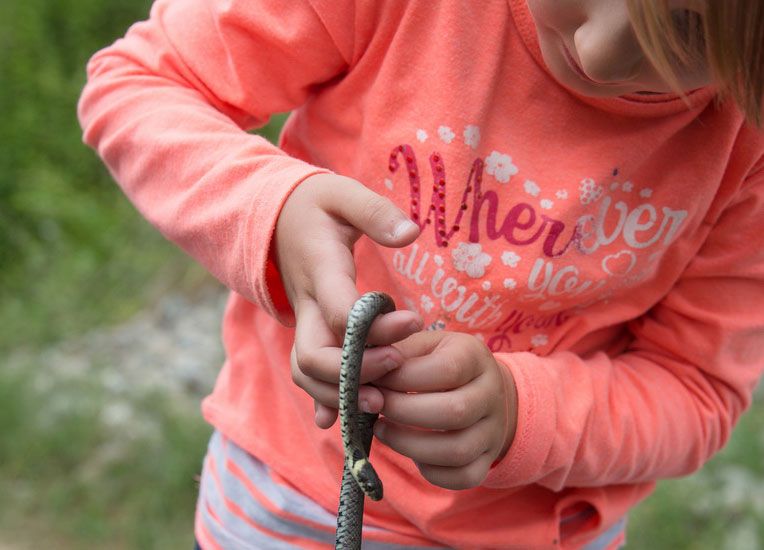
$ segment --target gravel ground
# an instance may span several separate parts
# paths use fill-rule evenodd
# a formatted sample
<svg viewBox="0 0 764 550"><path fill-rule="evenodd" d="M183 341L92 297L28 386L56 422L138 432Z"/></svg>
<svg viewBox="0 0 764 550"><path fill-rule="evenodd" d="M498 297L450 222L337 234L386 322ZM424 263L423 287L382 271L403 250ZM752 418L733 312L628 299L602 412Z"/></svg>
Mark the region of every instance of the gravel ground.
<svg viewBox="0 0 764 550"><path fill-rule="evenodd" d="M71 475L76 480L100 485L109 466L134 452L134 441L150 444L163 441L163 430L155 411L145 405L156 397L162 400L162 407L169 407L180 414L179 418L200 419L200 402L211 390L224 358L221 336L221 322L227 294L221 287L209 285L196 291L192 297L181 294L170 294L163 298L152 308L138 314L121 324L92 330L81 336L61 342L41 350L18 351L2 361L4 370L30 372L37 399L34 422L54 426L70 412L97 410L103 436L98 445ZM71 548L60 541L42 544L22 539L15 528L7 532L0 531L0 550L29 550L33 548ZM35 497L21 480L13 490L18 502L33 502ZM34 541L45 534L30 535Z"/></svg>
<svg viewBox="0 0 764 550"><path fill-rule="evenodd" d="M93 330L79 337L61 342L41 351L18 353L9 359L7 367L34 371L34 387L40 399L37 413L42 422L53 424L70 412L93 409L95 402L104 434L110 434L76 473L83 480L97 480L108 465L128 453L134 441L156 442L162 440L162 429L154 412L145 406L147 400L156 396L167 406L189 418L200 417L200 402L211 390L224 358L221 336L221 322L227 294L222 288L209 286L190 297L180 294L168 294L151 309L140 313L122 324Z"/></svg>
<svg viewBox="0 0 764 550"><path fill-rule="evenodd" d="M199 402L211 389L224 357L221 339L221 322L227 293L218 287L210 287L191 298L178 294L167 295L152 309L140 313L124 323L106 328L93 330L83 336L65 341L43 351L36 362L40 368L35 380L35 387L43 393L62 380L89 377L99 379L104 391L116 400L103 412L107 416L120 417L119 406L121 398L157 391L188 405L198 407Z"/></svg>

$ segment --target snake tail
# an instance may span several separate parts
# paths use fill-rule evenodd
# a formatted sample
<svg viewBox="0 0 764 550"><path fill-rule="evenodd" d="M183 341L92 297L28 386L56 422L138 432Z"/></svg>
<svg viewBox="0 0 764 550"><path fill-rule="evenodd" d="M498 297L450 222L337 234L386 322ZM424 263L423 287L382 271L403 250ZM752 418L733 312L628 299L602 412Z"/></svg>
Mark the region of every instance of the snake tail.
<svg viewBox="0 0 764 550"><path fill-rule="evenodd" d="M349 313L343 349L340 376L339 402L340 422L345 459L338 512L336 550L360 550L364 500L364 495L373 500L380 500L383 495L383 486L369 459L373 425L379 415L362 413L358 409L358 398L361 364L367 336L371 325L377 316L395 310L394 302L388 295L378 292L371 292L361 296Z"/></svg>
<svg viewBox="0 0 764 550"><path fill-rule="evenodd" d="M353 476L346 460L343 472L340 498L338 510L335 550L361 550L363 513L364 509L364 494ZM378 415L361 414L361 423L368 423L368 430L362 430L363 444L368 456L372 439L371 428Z"/></svg>

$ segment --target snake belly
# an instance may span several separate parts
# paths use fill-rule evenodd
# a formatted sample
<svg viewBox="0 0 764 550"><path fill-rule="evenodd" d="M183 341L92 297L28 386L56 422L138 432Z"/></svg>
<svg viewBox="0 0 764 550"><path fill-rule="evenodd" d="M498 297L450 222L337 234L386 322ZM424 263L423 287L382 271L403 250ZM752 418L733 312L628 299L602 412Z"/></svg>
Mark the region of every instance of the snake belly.
<svg viewBox="0 0 764 550"><path fill-rule="evenodd" d="M378 315L392 311L396 308L391 297L381 292L370 292L360 297L349 313L343 346L339 388L339 406L340 424L345 457L338 511L335 550L361 550L364 495L376 501L383 497L382 483L369 460L373 424L379 415L358 412L358 401L361 364L367 336L372 323Z"/></svg>

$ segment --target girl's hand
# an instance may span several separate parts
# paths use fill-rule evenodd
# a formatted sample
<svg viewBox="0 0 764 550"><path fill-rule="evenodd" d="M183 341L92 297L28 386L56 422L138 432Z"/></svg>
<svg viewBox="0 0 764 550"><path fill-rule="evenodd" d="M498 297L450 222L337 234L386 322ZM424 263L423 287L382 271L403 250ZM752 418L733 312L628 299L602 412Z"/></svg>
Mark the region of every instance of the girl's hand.
<svg viewBox="0 0 764 550"><path fill-rule="evenodd" d="M374 383L382 390L384 398L383 416L376 423L374 431L377 438L400 454L412 458L424 478L435 485L450 489L472 488L482 483L493 463L505 455L514 437L517 412L517 399L514 381L508 368L497 362L484 344L472 335L446 332L420 332L395 345L406 358L401 366Z"/></svg>
<svg viewBox="0 0 764 550"><path fill-rule="evenodd" d="M319 174L308 178L295 188L286 201L279 216L274 241L277 266L296 319L295 340L291 356L292 377L295 383L315 399L316 407L316 424L323 428L329 428L337 418L339 370L341 359L341 346L348 313L359 295L355 282L354 244L363 233L385 247L403 247L414 241L420 230L391 201L373 192L355 180L331 174ZM373 381L398 366L403 360L402 353L390 345L421 329L423 322L417 313L401 310L380 317L373 323L367 342L378 347L365 352L361 378L362 383ZM369 386L362 386L358 402L370 412L380 412L383 401L380 391Z"/></svg>

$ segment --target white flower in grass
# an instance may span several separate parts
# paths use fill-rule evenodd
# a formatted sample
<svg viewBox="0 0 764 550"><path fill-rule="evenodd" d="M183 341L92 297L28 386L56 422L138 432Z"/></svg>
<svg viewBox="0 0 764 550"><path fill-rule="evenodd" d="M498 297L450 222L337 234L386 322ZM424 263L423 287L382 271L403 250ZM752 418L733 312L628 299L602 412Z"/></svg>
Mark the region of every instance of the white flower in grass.
<svg viewBox="0 0 764 550"><path fill-rule="evenodd" d="M464 139L465 144L475 149L476 149L479 143L481 136L478 126L468 125L463 133Z"/></svg>
<svg viewBox="0 0 764 550"><path fill-rule="evenodd" d="M454 139L455 135L452 131L449 126L440 126L438 129L438 134L442 141L448 144Z"/></svg>
<svg viewBox="0 0 764 550"><path fill-rule="evenodd" d="M483 252L480 244L476 243L466 243L462 242L452 251L453 263L456 270L460 272L466 272L470 277L475 278L482 277L485 273L485 269L490 263L492 259L491 256Z"/></svg>
<svg viewBox="0 0 764 550"><path fill-rule="evenodd" d="M493 151L486 159L486 172L491 175L493 175L500 183L507 183L513 175L517 174L519 170L512 162L512 158L508 155Z"/></svg>

